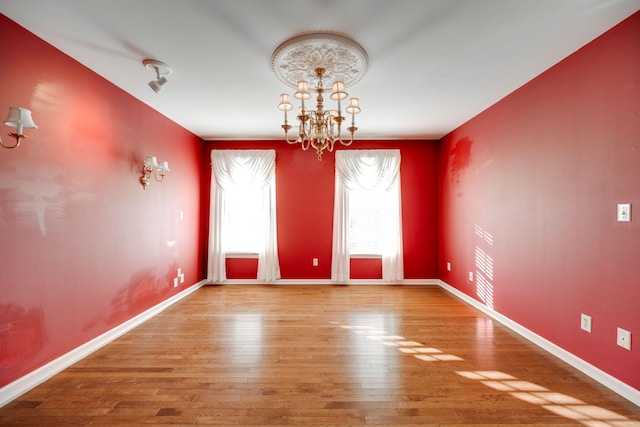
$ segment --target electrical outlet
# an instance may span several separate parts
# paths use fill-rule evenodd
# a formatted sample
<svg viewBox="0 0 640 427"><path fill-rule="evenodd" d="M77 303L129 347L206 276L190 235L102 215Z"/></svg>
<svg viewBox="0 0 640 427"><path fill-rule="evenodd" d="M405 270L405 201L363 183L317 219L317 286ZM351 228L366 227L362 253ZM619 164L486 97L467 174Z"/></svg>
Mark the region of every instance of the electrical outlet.
<svg viewBox="0 0 640 427"><path fill-rule="evenodd" d="M631 350L631 332L623 329L621 328L617 328L617 345L624 348L628 350Z"/></svg>
<svg viewBox="0 0 640 427"><path fill-rule="evenodd" d="M591 316L589 316L585 314L581 314L581 329L587 332L591 333L592 320Z"/></svg>
<svg viewBox="0 0 640 427"><path fill-rule="evenodd" d="M318 258L313 258L312 262L313 266L317 267L318 265Z"/></svg>
<svg viewBox="0 0 640 427"><path fill-rule="evenodd" d="M451 262L447 262L447 271L451 271L452 267L451 266Z"/></svg>
<svg viewBox="0 0 640 427"><path fill-rule="evenodd" d="M474 278L474 274L471 270L468 274L468 278L469 282L473 282Z"/></svg>
<svg viewBox="0 0 640 427"><path fill-rule="evenodd" d="M174 288L178 286L178 279L177 277L173 279L173 284Z"/></svg>

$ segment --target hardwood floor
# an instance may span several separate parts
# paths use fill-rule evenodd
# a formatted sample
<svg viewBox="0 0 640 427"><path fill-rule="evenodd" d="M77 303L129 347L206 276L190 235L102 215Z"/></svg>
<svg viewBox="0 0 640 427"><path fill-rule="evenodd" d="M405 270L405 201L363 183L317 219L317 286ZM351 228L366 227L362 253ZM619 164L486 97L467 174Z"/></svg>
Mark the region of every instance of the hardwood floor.
<svg viewBox="0 0 640 427"><path fill-rule="evenodd" d="M387 286L235 286L206 286L144 324L0 409L0 425L129 425L326 426L512 425L516 424L612 426L640 425L640 409L437 287Z"/></svg>

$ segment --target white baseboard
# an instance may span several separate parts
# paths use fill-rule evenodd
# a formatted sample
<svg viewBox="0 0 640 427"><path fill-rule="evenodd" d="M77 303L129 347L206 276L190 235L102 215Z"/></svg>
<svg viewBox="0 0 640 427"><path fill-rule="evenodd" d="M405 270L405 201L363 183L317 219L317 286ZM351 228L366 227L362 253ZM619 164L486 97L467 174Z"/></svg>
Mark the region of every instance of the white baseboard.
<svg viewBox="0 0 640 427"><path fill-rule="evenodd" d="M281 279L271 282L261 282L254 279L228 279L220 283L214 283L208 282L207 285L293 285L333 285L337 286L344 285L425 285L440 286L440 281L437 279L407 279L397 282L387 282L380 279L353 279L343 283L338 283L334 282L329 279Z"/></svg>
<svg viewBox="0 0 640 427"><path fill-rule="evenodd" d="M540 336L505 316L488 307L464 293L440 280L439 281L439 286L465 302L481 311L536 345L567 363L606 387L628 400L636 405L640 406L640 391L621 381L553 343Z"/></svg>
<svg viewBox="0 0 640 427"><path fill-rule="evenodd" d="M0 407L1 407L62 371L92 353L155 316L176 302L194 292L204 285L206 281L201 281L142 313L78 347L41 367L6 385L0 389Z"/></svg>

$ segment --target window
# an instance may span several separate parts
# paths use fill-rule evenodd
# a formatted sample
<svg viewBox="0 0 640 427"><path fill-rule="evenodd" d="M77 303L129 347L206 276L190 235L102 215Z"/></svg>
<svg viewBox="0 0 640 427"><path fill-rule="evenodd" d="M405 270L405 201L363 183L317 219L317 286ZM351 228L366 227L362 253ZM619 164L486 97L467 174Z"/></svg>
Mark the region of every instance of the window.
<svg viewBox="0 0 640 427"><path fill-rule="evenodd" d="M403 267L402 232L400 188L400 150L341 150L336 152L336 165L332 265L332 281L339 282L349 281L350 276L350 256L355 255L377 255L382 257L382 272L384 281L394 282L404 280Z"/></svg>
<svg viewBox="0 0 640 427"><path fill-rule="evenodd" d="M258 254L263 243L261 237L265 234L260 232L263 228L260 214L261 200L261 196L260 192L249 188L243 188L239 187L230 190L226 193L223 208L223 216L222 249L225 254Z"/></svg>
<svg viewBox="0 0 640 427"><path fill-rule="evenodd" d="M382 229L384 222L382 221L384 192L380 191L370 190L350 190L349 197L349 251L350 255L382 255L385 245Z"/></svg>
<svg viewBox="0 0 640 427"><path fill-rule="evenodd" d="M258 281L269 282L279 279L280 274L277 245L275 179L275 150L212 150L211 210L210 219L209 252L207 280L212 283L218 283L226 280L225 259L227 253L255 253L258 257Z"/></svg>

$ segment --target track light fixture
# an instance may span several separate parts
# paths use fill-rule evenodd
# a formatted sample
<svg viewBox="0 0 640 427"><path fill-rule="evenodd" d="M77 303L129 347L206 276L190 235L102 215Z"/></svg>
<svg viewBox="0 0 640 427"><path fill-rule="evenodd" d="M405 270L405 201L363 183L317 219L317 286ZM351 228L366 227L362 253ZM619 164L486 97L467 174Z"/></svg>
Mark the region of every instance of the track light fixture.
<svg viewBox="0 0 640 427"><path fill-rule="evenodd" d="M169 66L162 62L156 60L150 59L143 60L143 65L148 69L156 73L156 79L151 81L148 83L151 88L155 93L159 93L163 85L167 83L167 80L165 76L170 74L171 70Z"/></svg>
<svg viewBox="0 0 640 427"><path fill-rule="evenodd" d="M37 127L31 116L31 111L25 108L19 107L10 107L10 111L8 116L4 123L9 126L16 128L16 132L7 134L12 137L17 141L14 145L10 146L4 144L0 138L0 146L11 149L18 147L22 139L28 138L29 137L23 134L23 129L36 129Z"/></svg>

